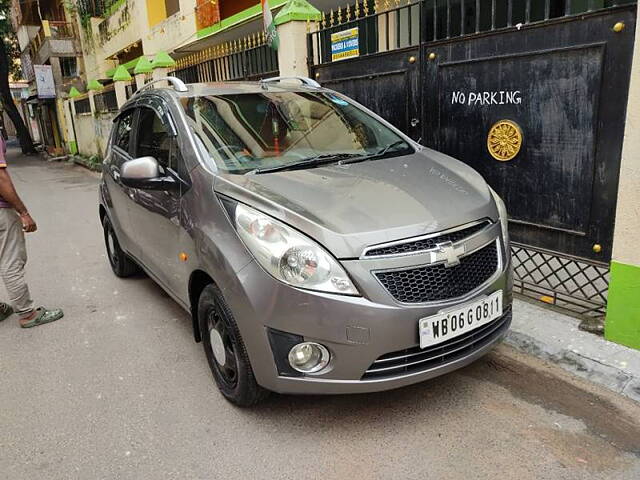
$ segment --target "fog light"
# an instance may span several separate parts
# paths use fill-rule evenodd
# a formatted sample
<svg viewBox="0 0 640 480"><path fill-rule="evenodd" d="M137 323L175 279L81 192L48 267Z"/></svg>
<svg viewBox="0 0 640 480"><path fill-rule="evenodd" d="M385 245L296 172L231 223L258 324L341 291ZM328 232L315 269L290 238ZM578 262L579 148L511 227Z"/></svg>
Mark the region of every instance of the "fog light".
<svg viewBox="0 0 640 480"><path fill-rule="evenodd" d="M311 342L303 342L293 347L290 351L288 357L291 367L298 371L305 373L315 373L323 369L328 365L330 358L329 350L322 345Z"/></svg>

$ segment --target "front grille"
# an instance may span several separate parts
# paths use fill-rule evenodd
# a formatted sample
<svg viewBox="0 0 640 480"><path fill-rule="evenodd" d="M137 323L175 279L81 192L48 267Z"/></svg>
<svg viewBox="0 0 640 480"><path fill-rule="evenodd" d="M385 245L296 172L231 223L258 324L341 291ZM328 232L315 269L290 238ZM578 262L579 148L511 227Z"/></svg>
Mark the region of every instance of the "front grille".
<svg viewBox="0 0 640 480"><path fill-rule="evenodd" d="M447 268L443 263L404 270L398 270L383 272L375 272L376 276L389 293L398 301L404 303L420 303L437 301L456 298L468 294L486 282L496 271L498 267L498 253L496 242L492 242L479 250L461 258L459 265Z"/></svg>
<svg viewBox="0 0 640 480"><path fill-rule="evenodd" d="M437 345L423 349L418 346L382 355L369 367L361 378L363 380L398 376L410 373L424 371L451 363L470 354L479 349L491 343L508 329L511 322L512 314L510 309L501 317L470 332Z"/></svg>
<svg viewBox="0 0 640 480"><path fill-rule="evenodd" d="M367 251L365 257L387 255L396 255L410 253L427 250L435 248L437 244L449 241L453 243L457 242L471 236L487 227L489 221L484 221L475 225L459 230L428 238L424 238L417 240L399 244L372 249Z"/></svg>

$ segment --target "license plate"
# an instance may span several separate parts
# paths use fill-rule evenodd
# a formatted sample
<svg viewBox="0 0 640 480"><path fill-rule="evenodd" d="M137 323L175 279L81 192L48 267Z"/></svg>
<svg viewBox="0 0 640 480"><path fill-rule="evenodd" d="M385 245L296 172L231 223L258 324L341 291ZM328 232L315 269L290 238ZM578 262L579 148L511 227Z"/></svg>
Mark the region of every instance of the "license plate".
<svg viewBox="0 0 640 480"><path fill-rule="evenodd" d="M440 312L432 316L420 319L419 324L420 348L425 348L451 339L473 330L502 316L503 310L502 302L503 296L500 289L489 296L452 309Z"/></svg>

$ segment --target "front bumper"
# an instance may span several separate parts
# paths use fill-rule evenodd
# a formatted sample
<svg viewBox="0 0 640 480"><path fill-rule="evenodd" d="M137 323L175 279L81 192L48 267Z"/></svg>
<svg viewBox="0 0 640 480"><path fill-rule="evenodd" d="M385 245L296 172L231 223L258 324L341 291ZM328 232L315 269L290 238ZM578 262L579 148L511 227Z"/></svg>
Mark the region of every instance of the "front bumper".
<svg viewBox="0 0 640 480"><path fill-rule="evenodd" d="M437 365L431 363L425 369L389 377L363 379L363 375L380 356L416 346L419 342L417 325L420 318L435 314L444 308L451 308L451 304L406 307L389 302L383 303L362 297L351 297L300 290L278 282L265 272L254 261L239 272L223 293L232 310L241 333L258 383L266 389L281 393L306 394L332 394L372 392L402 387L444 374L469 364L489 351L505 334L511 322L512 282L510 262L505 262L494 278L472 296L459 303L465 303L502 289L504 294L503 303L506 318L499 330L484 342L480 341L456 355L449 356ZM332 360L325 374L313 376L292 377L279 374L269 340L268 329L299 335L307 341L313 341L324 344L332 352Z"/></svg>

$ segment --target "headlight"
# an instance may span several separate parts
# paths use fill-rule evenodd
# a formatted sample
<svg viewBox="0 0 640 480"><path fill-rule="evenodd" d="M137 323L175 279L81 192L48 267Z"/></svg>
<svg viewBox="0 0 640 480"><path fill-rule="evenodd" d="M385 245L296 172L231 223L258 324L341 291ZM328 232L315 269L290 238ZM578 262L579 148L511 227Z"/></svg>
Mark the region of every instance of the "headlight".
<svg viewBox="0 0 640 480"><path fill-rule="evenodd" d="M506 207L503 201L495 191L490 187L489 188L491 193L493 197L497 207L500 219L504 245L505 249L507 249L509 245L508 220L508 216Z"/></svg>
<svg viewBox="0 0 640 480"><path fill-rule="evenodd" d="M240 237L262 267L275 278L292 286L326 292L353 295L359 294L344 270L332 256L310 239L282 223L245 205L237 204L235 211L235 224Z"/></svg>

